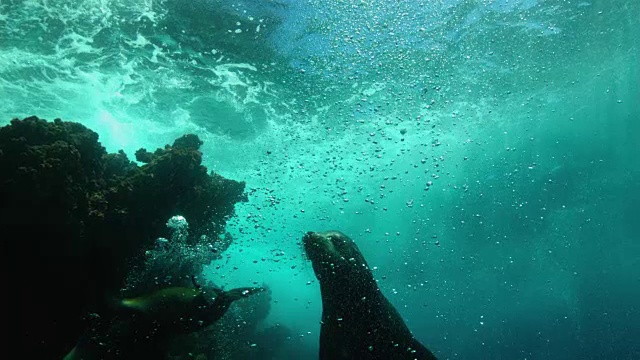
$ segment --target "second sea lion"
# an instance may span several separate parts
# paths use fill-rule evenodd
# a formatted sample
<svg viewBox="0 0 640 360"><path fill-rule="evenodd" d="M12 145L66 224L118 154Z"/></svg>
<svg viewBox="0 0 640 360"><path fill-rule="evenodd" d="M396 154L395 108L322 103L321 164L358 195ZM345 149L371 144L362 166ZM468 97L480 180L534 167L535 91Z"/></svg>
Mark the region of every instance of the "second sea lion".
<svg viewBox="0 0 640 360"><path fill-rule="evenodd" d="M99 320L68 354L63 360L131 359L146 358L165 359L169 342L178 335L192 333L211 325L222 317L233 302L265 290L260 287L249 287L237 288L227 291L214 289L212 294L204 290L194 282L195 287L167 287L137 297L115 300L112 305L116 314L113 318Z"/></svg>

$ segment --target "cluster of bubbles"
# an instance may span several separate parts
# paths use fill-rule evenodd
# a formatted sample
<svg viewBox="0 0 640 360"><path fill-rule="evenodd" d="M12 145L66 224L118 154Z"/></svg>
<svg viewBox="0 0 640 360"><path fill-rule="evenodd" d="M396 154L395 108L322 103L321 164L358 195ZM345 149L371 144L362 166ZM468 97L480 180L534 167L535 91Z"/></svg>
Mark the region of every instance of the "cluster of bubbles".
<svg viewBox="0 0 640 360"><path fill-rule="evenodd" d="M177 215L170 218L166 224L171 233L169 239L161 237L156 240L153 248L146 251L142 263L129 273L124 291L134 290L137 292L146 291L168 286L189 286L192 277L200 274L204 266L219 257L219 249L214 245L220 245L220 241L230 242L228 234L224 239L212 239L206 235L202 235L195 241L189 240L189 224L183 216Z"/></svg>

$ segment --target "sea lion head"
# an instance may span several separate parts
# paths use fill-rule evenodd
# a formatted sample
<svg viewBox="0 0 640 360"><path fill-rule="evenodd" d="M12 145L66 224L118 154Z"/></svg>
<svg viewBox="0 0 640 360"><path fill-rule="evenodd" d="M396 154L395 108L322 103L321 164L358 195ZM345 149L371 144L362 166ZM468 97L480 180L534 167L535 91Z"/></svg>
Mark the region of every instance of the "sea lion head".
<svg viewBox="0 0 640 360"><path fill-rule="evenodd" d="M309 232L303 236L303 243L306 253L312 264L315 273L319 280L329 277L347 277L362 271L370 272L367 263L354 241L346 235L338 231L329 231L325 232Z"/></svg>

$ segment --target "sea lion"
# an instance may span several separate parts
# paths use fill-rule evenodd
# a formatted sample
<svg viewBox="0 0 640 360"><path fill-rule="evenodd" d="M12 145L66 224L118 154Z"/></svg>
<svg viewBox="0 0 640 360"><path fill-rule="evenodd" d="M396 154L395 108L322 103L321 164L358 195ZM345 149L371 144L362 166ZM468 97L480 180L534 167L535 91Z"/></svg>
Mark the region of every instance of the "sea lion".
<svg viewBox="0 0 640 360"><path fill-rule="evenodd" d="M193 332L208 326L215 322L225 314L232 302L264 290L263 288L246 287L233 289L229 291L219 291L212 302L208 297L206 293L199 288L179 287L168 287L153 293L134 298L124 299L120 302L120 306L143 315L164 329L163 331L177 334Z"/></svg>
<svg viewBox="0 0 640 360"><path fill-rule="evenodd" d="M396 309L381 292L366 261L353 240L339 231L309 232L303 237L304 248L320 284L323 308L320 337L320 360L356 359L361 360L436 360L435 355L417 340L413 336Z"/></svg>
<svg viewBox="0 0 640 360"><path fill-rule="evenodd" d="M169 342L178 335L191 333L211 325L222 317L233 302L264 290L260 287L248 287L238 288L227 291L213 290L214 294L209 294L194 282L195 287L166 287L151 293L132 298L114 300L112 305L116 314L112 319L98 322L87 335L82 338L63 360L124 359L148 358L159 359L165 358Z"/></svg>

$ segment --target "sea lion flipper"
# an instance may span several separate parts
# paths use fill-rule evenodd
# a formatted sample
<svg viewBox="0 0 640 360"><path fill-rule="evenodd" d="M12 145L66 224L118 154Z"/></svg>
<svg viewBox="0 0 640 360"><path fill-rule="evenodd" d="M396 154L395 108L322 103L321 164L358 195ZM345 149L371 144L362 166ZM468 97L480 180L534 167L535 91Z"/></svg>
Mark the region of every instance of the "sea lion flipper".
<svg viewBox="0 0 640 360"><path fill-rule="evenodd" d="M202 286L197 282L196 277L195 275L191 275L190 277L192 284L196 289L201 290Z"/></svg>
<svg viewBox="0 0 640 360"><path fill-rule="evenodd" d="M209 324L215 322L223 316L234 301L241 299L265 290L265 288L259 287L243 287L241 288L237 288L227 291L222 291L214 300L212 305L208 309L209 314L206 323Z"/></svg>
<svg viewBox="0 0 640 360"><path fill-rule="evenodd" d="M265 290L265 288L259 287L240 287L242 288L237 288L224 292L224 296L228 298L230 302L232 302L251 295L261 292Z"/></svg>

